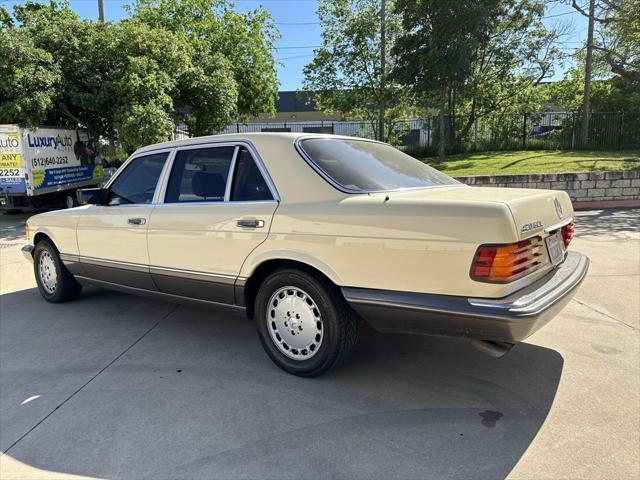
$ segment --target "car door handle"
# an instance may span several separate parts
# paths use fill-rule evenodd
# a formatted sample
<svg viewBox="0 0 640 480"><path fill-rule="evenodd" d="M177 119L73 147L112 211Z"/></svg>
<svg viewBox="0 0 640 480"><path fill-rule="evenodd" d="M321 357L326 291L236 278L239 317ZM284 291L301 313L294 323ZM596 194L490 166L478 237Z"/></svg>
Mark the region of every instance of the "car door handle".
<svg viewBox="0 0 640 480"><path fill-rule="evenodd" d="M143 225L146 223L146 219L144 218L129 218L127 221L128 224L135 225Z"/></svg>
<svg viewBox="0 0 640 480"><path fill-rule="evenodd" d="M243 220L238 220L237 222L237 226L241 227L250 228L260 228L264 227L264 221L262 220L249 219L245 219Z"/></svg>

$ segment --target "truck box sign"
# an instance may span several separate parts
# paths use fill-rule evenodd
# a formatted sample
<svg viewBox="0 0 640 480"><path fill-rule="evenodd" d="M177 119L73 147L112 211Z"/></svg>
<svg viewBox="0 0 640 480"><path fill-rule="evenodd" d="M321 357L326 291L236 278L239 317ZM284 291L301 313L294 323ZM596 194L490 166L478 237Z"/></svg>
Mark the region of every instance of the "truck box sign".
<svg viewBox="0 0 640 480"><path fill-rule="evenodd" d="M34 131L24 130L22 139L32 176L33 190L44 189L49 189L57 186L87 181L93 179L95 175L98 179L102 177L102 167L96 164L96 160L99 160L96 147L85 132L74 130L40 128Z"/></svg>
<svg viewBox="0 0 640 480"><path fill-rule="evenodd" d="M13 126L0 126L0 189L14 193L23 193L26 191L20 133L18 128Z"/></svg>
<svg viewBox="0 0 640 480"><path fill-rule="evenodd" d="M25 192L29 195L36 195L40 192L49 192L96 180L97 184L102 179L103 171L97 146L85 131L65 128L38 128L34 130L22 129L15 126L0 126L0 189L7 193L18 193Z"/></svg>

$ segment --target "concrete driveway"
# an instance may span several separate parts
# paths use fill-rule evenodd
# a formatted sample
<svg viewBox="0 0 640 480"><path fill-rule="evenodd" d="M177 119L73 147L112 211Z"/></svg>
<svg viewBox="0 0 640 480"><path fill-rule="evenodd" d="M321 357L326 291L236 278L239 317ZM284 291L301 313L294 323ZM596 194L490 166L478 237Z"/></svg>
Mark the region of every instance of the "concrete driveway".
<svg viewBox="0 0 640 480"><path fill-rule="evenodd" d="M235 313L178 306L96 289L87 289L79 301L58 305L46 304L37 293L30 265L20 254L25 216L0 216L0 448L0 476L4 479L83 476L130 479L253 478L505 478L640 478L640 210L580 212L575 249L588 254L592 261L591 273L574 301L555 320L499 361L483 355L460 339L382 335L366 328L352 361L341 369L317 379L299 379L278 370L263 353L252 324Z"/></svg>

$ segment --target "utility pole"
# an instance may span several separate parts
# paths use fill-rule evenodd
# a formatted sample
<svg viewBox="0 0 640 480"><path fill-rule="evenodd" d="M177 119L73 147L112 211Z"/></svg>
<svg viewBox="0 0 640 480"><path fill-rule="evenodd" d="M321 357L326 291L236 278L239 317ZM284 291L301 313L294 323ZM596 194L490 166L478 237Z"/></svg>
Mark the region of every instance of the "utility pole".
<svg viewBox="0 0 640 480"><path fill-rule="evenodd" d="M100 22L104 22L104 0L98 0L98 6L99 20Z"/></svg>
<svg viewBox="0 0 640 480"><path fill-rule="evenodd" d="M595 0L589 0L588 34L587 39L587 48L585 68L584 88L584 92L582 110L581 133L581 147L585 148L588 144L590 109L590 94L592 66L593 46L593 40L595 9Z"/></svg>
<svg viewBox="0 0 640 480"><path fill-rule="evenodd" d="M384 141L385 127L384 119L385 115L385 101L384 97L385 93L385 77L386 43L385 18L386 17L385 6L385 0L381 0L380 20L381 24L380 29L381 40L380 45L380 64L381 68L380 77L380 102L378 116L378 141Z"/></svg>

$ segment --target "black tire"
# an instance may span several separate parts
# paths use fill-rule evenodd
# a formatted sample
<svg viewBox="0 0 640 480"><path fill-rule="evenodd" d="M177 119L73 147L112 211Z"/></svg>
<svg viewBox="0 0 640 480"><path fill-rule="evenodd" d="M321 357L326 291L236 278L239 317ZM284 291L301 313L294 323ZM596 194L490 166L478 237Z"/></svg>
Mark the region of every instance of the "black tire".
<svg viewBox="0 0 640 480"><path fill-rule="evenodd" d="M66 209L74 208L77 204L76 200L74 195L70 194L66 194L63 199L64 205Z"/></svg>
<svg viewBox="0 0 640 480"><path fill-rule="evenodd" d="M53 303L60 303L72 300L78 297L81 293L82 287L75 279L72 274L68 271L60 259L59 253L53 244L47 240L42 240L35 245L34 254L34 272L39 291L43 298L47 301ZM49 258L52 263L54 272L51 268L47 269L51 277L55 277L55 287L53 287L42 278L41 267L41 262L49 262Z"/></svg>
<svg viewBox="0 0 640 480"><path fill-rule="evenodd" d="M358 335L359 317L348 305L337 287L324 279L301 270L291 268L276 271L267 277L259 288L255 302L255 318L259 338L266 352L275 364L284 370L295 375L306 377L317 376L346 362L356 347ZM267 307L276 293L287 289L283 287L293 287L307 294L319 312L322 331L321 342L310 358L293 359L283 353L272 335L276 336L275 323L271 332L272 322ZM314 325L315 319L310 323ZM270 305L270 309L276 308Z"/></svg>

